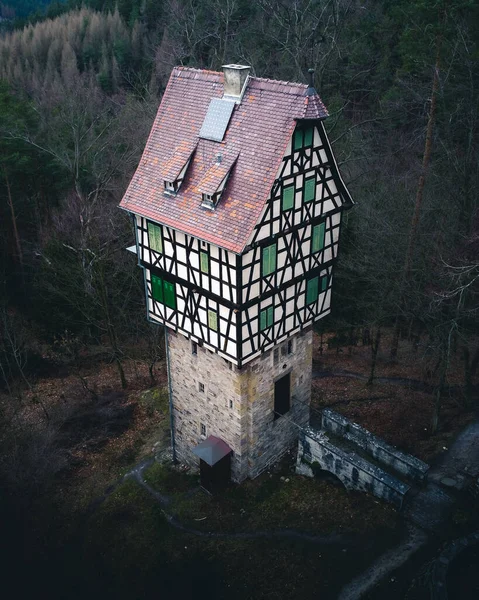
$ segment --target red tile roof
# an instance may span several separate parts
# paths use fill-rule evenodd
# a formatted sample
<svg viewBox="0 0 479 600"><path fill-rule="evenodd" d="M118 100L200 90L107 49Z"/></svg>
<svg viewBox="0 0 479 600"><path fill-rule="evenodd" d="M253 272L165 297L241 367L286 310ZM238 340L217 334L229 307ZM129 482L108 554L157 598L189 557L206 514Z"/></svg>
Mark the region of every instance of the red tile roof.
<svg viewBox="0 0 479 600"><path fill-rule="evenodd" d="M237 253L241 253L258 221L274 181L289 140L295 128L295 119L324 118L328 114L318 96L304 96L307 85L250 77L241 104L236 105L223 141L217 142L198 138L199 133L212 97L222 98L223 92L223 73L178 67L173 70L138 167L120 204L122 208ZM202 193L220 181L221 174L237 158L220 201L214 211L201 207ZM163 181L182 168L195 146L196 150L180 190L175 197L165 195ZM222 156L222 165L215 166L219 152Z"/></svg>

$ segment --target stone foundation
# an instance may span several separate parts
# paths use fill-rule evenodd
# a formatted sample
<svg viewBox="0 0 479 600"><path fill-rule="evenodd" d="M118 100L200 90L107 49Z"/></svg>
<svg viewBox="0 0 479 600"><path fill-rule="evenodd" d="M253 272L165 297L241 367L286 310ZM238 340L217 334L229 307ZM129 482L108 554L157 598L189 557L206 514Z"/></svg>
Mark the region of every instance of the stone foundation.
<svg viewBox="0 0 479 600"><path fill-rule="evenodd" d="M191 451L197 444L210 435L218 436L232 448L232 479L238 481L255 477L277 460L298 441L299 427L306 427L309 421L309 408L311 391L312 331L308 330L292 337L292 352L288 354L288 340L239 369L215 353L198 346L197 353L193 355L191 341L180 334L168 332L169 362L169 371L172 394L174 439L178 459L196 469L199 465L199 460ZM286 414L275 419L274 406L275 381L291 373L291 408Z"/></svg>

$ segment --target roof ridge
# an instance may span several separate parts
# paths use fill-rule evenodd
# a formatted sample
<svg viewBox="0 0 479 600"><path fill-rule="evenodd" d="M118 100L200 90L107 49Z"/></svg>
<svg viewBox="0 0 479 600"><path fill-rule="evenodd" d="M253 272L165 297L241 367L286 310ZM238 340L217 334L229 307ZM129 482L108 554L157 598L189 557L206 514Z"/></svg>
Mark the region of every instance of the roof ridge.
<svg viewBox="0 0 479 600"><path fill-rule="evenodd" d="M204 74L223 75L223 71L216 71L205 69L201 69L193 67L187 67L180 65L174 67L174 70L193 72L201 73Z"/></svg>
<svg viewBox="0 0 479 600"><path fill-rule="evenodd" d="M309 85L305 83L284 80L267 78L250 75L250 78L260 82L272 83L287 86L294 86L301 87L306 89ZM223 75L223 71L218 71L206 69L202 69L194 67L190 67L179 65L174 67L175 70L191 72L214 75Z"/></svg>
<svg viewBox="0 0 479 600"><path fill-rule="evenodd" d="M261 77L257 77L255 76L251 78L261 82L263 82L279 84L287 86L297 86L301 87L306 88L308 87L306 83L302 83L289 81L285 80L273 79Z"/></svg>

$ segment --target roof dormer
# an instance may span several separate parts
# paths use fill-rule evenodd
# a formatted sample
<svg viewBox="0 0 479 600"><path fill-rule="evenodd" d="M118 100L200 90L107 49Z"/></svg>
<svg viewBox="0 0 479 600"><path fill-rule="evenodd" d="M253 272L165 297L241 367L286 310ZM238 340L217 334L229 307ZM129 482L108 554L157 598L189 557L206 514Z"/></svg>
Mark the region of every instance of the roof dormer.
<svg viewBox="0 0 479 600"><path fill-rule="evenodd" d="M202 195L202 199L201 206L213 210L216 208L221 197L238 156L236 155L224 158L219 152L216 156L215 163L206 171L198 187Z"/></svg>
<svg viewBox="0 0 479 600"><path fill-rule="evenodd" d="M172 155L165 160L162 164L160 170L163 175L163 181L164 193L167 195L176 195L180 188L184 179L196 149L196 144L193 146L190 144L183 143L176 147Z"/></svg>

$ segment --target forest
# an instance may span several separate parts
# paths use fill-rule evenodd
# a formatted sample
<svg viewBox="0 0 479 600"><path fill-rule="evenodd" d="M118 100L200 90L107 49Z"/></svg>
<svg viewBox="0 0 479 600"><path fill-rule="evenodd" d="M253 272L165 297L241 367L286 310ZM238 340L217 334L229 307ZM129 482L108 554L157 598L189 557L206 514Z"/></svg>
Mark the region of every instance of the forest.
<svg viewBox="0 0 479 600"><path fill-rule="evenodd" d="M31 390L36 381L65 367L73 373L79 361L99 355L114 367L120 390L133 385L124 364L134 359L153 382L159 378L154 366L163 359L162 332L146 321L141 274L134 259L124 253L133 236L131 222L117 206L136 167L172 68L176 65L218 70L226 63L249 64L255 76L306 82L308 68L315 68L315 85L331 115L325 122L341 171L357 205L348 214L335 279L334 312L317 330L339 349L355 345L366 335L370 342L370 383L374 378L378 353L400 366L405 346L422 357L434 390L430 432L438 432L452 364L461 390L455 401L465 411L477 406L479 258L479 3L473 0L69 0L1 1L0 12L0 389L3 399L0 414L1 479L12 494L32 493L31 474L36 472L35 489L43 486L62 470L43 449L50 443L14 420L28 402L49 429L54 419L44 398ZM96 394L79 372L78 388ZM32 457L32 438L38 450Z"/></svg>

